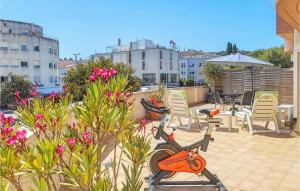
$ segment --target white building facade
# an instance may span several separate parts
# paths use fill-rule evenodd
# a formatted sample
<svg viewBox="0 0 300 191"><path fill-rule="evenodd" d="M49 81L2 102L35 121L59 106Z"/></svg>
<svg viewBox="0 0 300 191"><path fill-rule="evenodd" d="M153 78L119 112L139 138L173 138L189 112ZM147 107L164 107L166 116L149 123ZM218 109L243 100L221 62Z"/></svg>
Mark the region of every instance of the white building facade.
<svg viewBox="0 0 300 191"><path fill-rule="evenodd" d="M108 53L102 53L91 56L94 61L100 57L109 58L115 63L123 63L131 65L135 71L135 76L139 77L142 81L142 85L155 85L161 83L165 83L170 86L179 86L179 69L178 65L179 59L179 55L178 51L166 48L153 43L151 40L139 40L135 42L131 42L129 45L122 45L119 39L118 45L111 47L111 51Z"/></svg>
<svg viewBox="0 0 300 191"><path fill-rule="evenodd" d="M9 80L9 75L13 74L22 76L33 83L38 85L47 87L58 86L60 83L58 68L59 54L59 42L57 40L43 36L43 28L35 24L15 21L5 20L0 20L0 83Z"/></svg>
<svg viewBox="0 0 300 191"><path fill-rule="evenodd" d="M213 58L213 56L201 56L197 57L179 57L179 64L180 80L192 80L197 84L205 82L205 80L203 76L201 76L201 72L200 74L201 69L204 65L204 62L205 60Z"/></svg>

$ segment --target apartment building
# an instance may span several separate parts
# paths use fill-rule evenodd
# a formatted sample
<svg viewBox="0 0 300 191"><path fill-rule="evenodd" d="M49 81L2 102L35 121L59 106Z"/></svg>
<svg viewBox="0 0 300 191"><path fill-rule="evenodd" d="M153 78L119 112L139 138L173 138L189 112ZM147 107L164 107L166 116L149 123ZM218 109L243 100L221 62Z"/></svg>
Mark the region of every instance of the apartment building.
<svg viewBox="0 0 300 191"><path fill-rule="evenodd" d="M10 75L13 74L23 76L34 84L36 83L40 86L50 87L54 86L58 86L60 82L58 70L59 50L59 44L58 40L44 36L42 27L31 23L0 19L0 82L2 83L8 80Z"/></svg>
<svg viewBox="0 0 300 191"><path fill-rule="evenodd" d="M120 38L117 45L115 46L108 47L109 51L105 53L96 54L91 56L91 60L96 60L102 57L111 59L115 63L123 63L131 65L135 71L136 76L142 79L143 85L153 85L161 83L165 83L169 86L179 86L179 66L178 68L179 55L178 51L172 48L169 49L165 47L155 44L150 40L145 39L136 41L125 45L121 44Z"/></svg>
<svg viewBox="0 0 300 191"><path fill-rule="evenodd" d="M183 80L192 80L196 83L201 83L205 81L205 80L201 74L200 72L202 67L203 67L204 63L205 60L213 58L213 56L209 55L205 55L201 56L194 57L186 56L180 56L179 59L179 65L180 79Z"/></svg>

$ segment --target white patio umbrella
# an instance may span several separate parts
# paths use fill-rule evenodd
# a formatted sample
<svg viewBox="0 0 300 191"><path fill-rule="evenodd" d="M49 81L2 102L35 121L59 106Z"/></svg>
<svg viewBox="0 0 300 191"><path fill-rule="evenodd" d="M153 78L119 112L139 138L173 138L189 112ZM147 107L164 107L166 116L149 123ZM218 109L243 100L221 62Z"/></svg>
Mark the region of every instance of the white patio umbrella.
<svg viewBox="0 0 300 191"><path fill-rule="evenodd" d="M238 53L234 54L228 55L227 56L223 56L211 59L204 61L206 63L223 65L234 66L239 66L250 67L252 68L251 72L252 88L252 92L253 90L253 72L256 67L270 67L274 66L274 65L268 62L264 61L248 56Z"/></svg>
<svg viewBox="0 0 300 191"><path fill-rule="evenodd" d="M234 54L219 57L207 60L204 62L209 63L216 64L234 66L248 66L261 67L270 66L274 66L274 65L268 62L264 61L248 56L238 53Z"/></svg>

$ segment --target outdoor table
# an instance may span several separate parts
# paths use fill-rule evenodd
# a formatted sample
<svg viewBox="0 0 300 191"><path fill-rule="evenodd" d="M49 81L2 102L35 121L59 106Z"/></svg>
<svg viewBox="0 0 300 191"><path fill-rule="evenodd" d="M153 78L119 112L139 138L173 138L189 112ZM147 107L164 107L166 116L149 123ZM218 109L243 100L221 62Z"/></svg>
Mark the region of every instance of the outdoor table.
<svg viewBox="0 0 300 191"><path fill-rule="evenodd" d="M236 111L239 110L235 107L235 103L234 99L242 95L241 93L224 93L220 94L231 98L232 98L232 108L230 108L230 112L232 110Z"/></svg>

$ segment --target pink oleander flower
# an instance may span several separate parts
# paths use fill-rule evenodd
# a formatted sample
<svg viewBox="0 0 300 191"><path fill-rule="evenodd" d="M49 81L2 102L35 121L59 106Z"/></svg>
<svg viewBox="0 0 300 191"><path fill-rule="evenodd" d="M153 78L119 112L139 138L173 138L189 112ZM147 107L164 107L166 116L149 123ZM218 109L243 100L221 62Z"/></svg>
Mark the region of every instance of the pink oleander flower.
<svg viewBox="0 0 300 191"><path fill-rule="evenodd" d="M65 149L65 146L61 144L59 144L56 148L56 153L61 157L62 156Z"/></svg>
<svg viewBox="0 0 300 191"><path fill-rule="evenodd" d="M37 91L37 83L31 91L30 94L32 97L38 97L39 95L39 93Z"/></svg>
<svg viewBox="0 0 300 191"><path fill-rule="evenodd" d="M16 136L11 136L13 137L8 138L6 142L8 146L9 145L15 145L17 140Z"/></svg>
<svg viewBox="0 0 300 191"><path fill-rule="evenodd" d="M27 138L26 139L26 134L27 134L26 130L22 129L24 130L20 130L16 131L16 134L15 135L18 141L19 140L21 142L25 142Z"/></svg>
<svg viewBox="0 0 300 191"><path fill-rule="evenodd" d="M96 79L97 79L95 75L94 74L89 76L89 81L93 81L92 82L96 81Z"/></svg>
<svg viewBox="0 0 300 191"><path fill-rule="evenodd" d="M142 119L140 122L140 128L139 126L138 130L143 132L144 134L146 130L147 119L146 121L146 119Z"/></svg>
<svg viewBox="0 0 300 191"><path fill-rule="evenodd" d="M15 120L12 116L10 116L6 118L6 122L10 125L12 125Z"/></svg>
<svg viewBox="0 0 300 191"><path fill-rule="evenodd" d="M113 93L108 91L108 93L107 91L105 95L108 99L109 98L113 96Z"/></svg>
<svg viewBox="0 0 300 191"><path fill-rule="evenodd" d="M10 127L12 125L15 120L12 116L10 116L6 118L4 114L2 113L0 113L0 121L3 126L5 126L7 123Z"/></svg>
<svg viewBox="0 0 300 191"><path fill-rule="evenodd" d="M83 140L83 142L88 143L88 144L91 143L92 139L91 138L91 133L89 132L85 132L82 134Z"/></svg>
<svg viewBox="0 0 300 191"><path fill-rule="evenodd" d="M46 125L42 125L40 122L36 122L35 126L36 128L41 130L44 131L45 131L46 127Z"/></svg>
<svg viewBox="0 0 300 191"><path fill-rule="evenodd" d="M121 96L121 92L119 91L116 92L116 97L119 98Z"/></svg>
<svg viewBox="0 0 300 191"><path fill-rule="evenodd" d="M36 120L40 120L44 119L44 115L42 114L36 114L35 117Z"/></svg>
<svg viewBox="0 0 300 191"><path fill-rule="evenodd" d="M93 72L93 74L96 78L96 76L100 76L100 71L98 67L94 67Z"/></svg>
<svg viewBox="0 0 300 191"><path fill-rule="evenodd" d="M108 73L108 77L112 77L113 75L117 74L117 70L113 69L115 68L110 68L109 72Z"/></svg>
<svg viewBox="0 0 300 191"><path fill-rule="evenodd" d="M2 125L5 125L6 123L6 118L4 114L2 113L0 113L0 121Z"/></svg>
<svg viewBox="0 0 300 191"><path fill-rule="evenodd" d="M13 130L13 128L11 127L7 127L9 128L5 128L1 129L1 135L6 136L10 135L10 134Z"/></svg>
<svg viewBox="0 0 300 191"><path fill-rule="evenodd" d="M50 99L54 99L58 97L58 94L56 92L52 91L51 94L46 98Z"/></svg>
<svg viewBox="0 0 300 191"><path fill-rule="evenodd" d="M25 99L21 99L21 105L25 106L28 105L28 98L23 98Z"/></svg>
<svg viewBox="0 0 300 191"><path fill-rule="evenodd" d="M106 79L110 76L108 76L108 72L107 67L106 69L105 67L101 69L100 72L100 76L102 80L108 80Z"/></svg>
<svg viewBox="0 0 300 191"><path fill-rule="evenodd" d="M16 92L15 93L15 97L19 99L21 99L21 95L19 91L18 91Z"/></svg>
<svg viewBox="0 0 300 191"><path fill-rule="evenodd" d="M73 151L74 145L75 147L76 139L74 138L68 138L67 141L69 145L71 151L72 149Z"/></svg>

